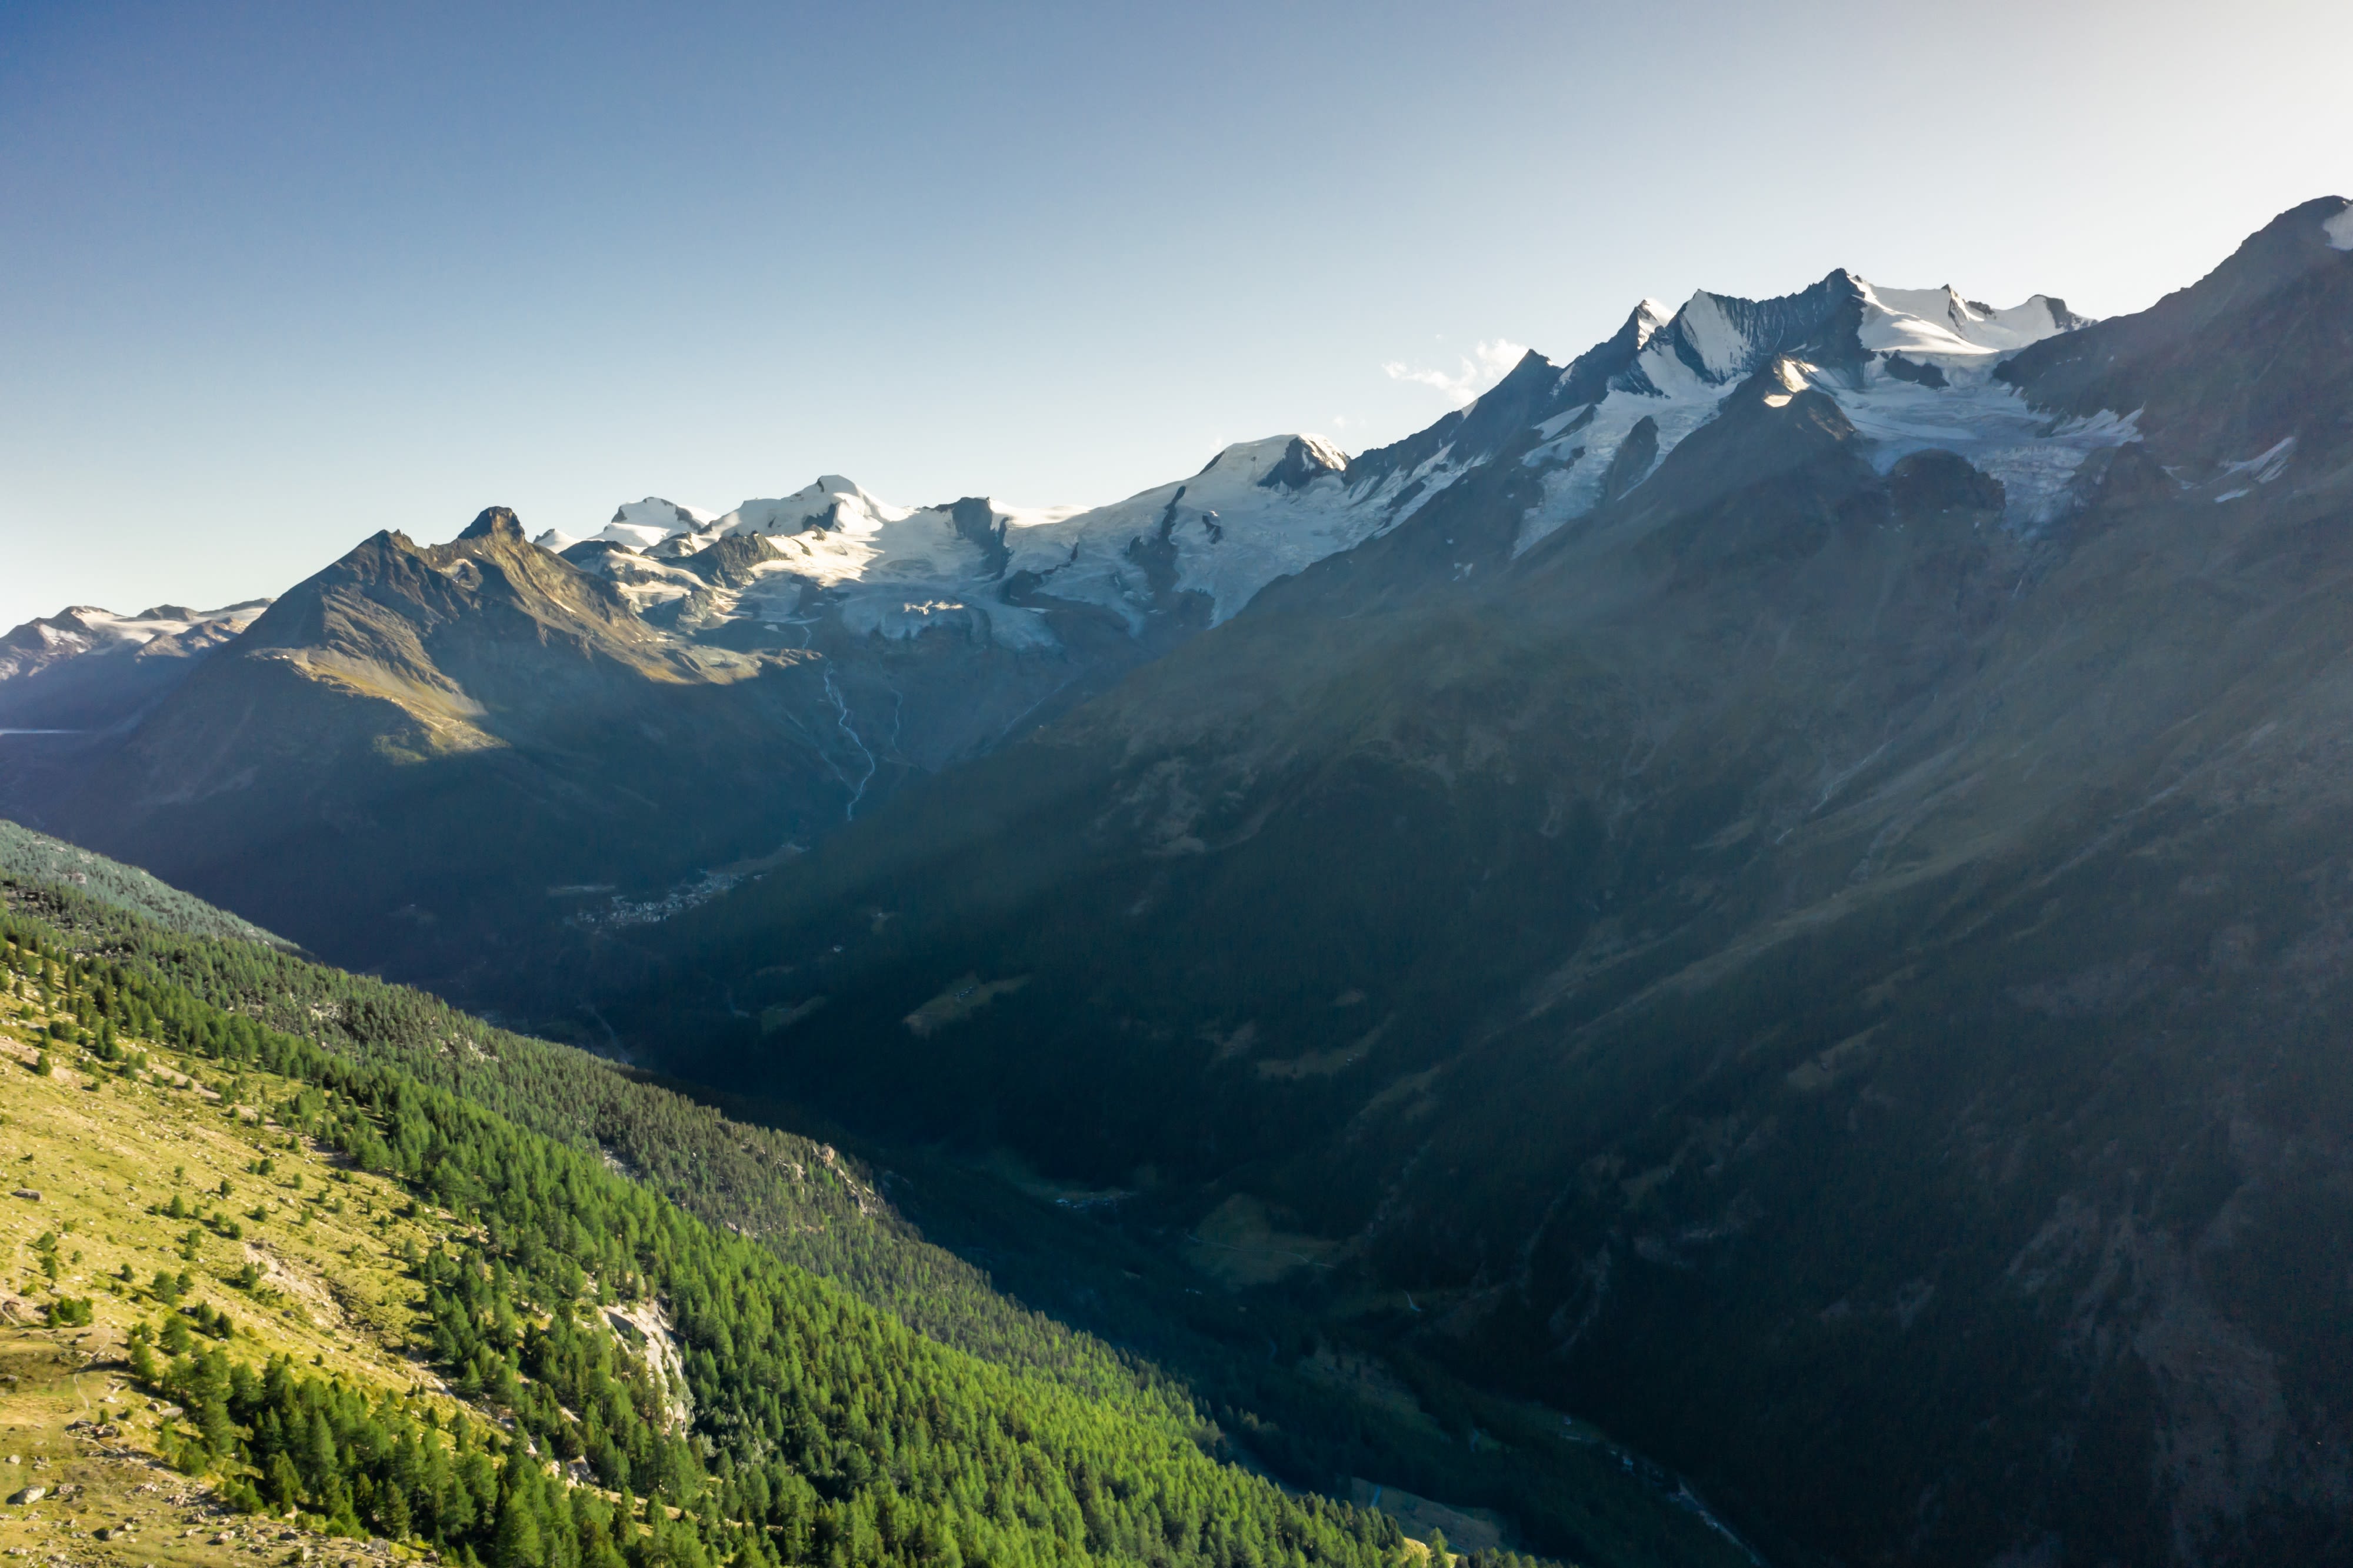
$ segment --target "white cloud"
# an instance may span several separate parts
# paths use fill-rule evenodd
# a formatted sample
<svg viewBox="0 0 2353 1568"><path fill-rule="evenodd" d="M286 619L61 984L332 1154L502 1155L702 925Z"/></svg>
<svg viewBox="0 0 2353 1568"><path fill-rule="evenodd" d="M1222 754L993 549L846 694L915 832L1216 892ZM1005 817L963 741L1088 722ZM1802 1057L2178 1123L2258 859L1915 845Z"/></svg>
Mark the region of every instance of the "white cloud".
<svg viewBox="0 0 2353 1568"><path fill-rule="evenodd" d="M1438 390L1457 406L1467 405L1506 374L1527 351L1526 346L1500 339L1477 342L1471 355L1461 357L1457 374L1435 369L1414 369L1400 362L1387 362L1382 368L1390 378L1429 385Z"/></svg>

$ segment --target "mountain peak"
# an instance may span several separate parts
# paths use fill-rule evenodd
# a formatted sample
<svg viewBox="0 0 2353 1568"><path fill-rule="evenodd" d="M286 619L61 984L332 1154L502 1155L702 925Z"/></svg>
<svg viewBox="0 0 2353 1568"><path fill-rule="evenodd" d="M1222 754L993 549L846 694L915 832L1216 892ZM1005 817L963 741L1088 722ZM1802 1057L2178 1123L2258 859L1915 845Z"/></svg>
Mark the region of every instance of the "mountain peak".
<svg viewBox="0 0 2353 1568"><path fill-rule="evenodd" d="M1862 348L1882 353L1903 353L1915 361L1928 358L1988 360L2087 323L2050 295L2036 294L2016 306L2001 309L1965 298L1950 285L1923 290L1884 288L1856 279L1864 308L1859 333Z"/></svg>
<svg viewBox="0 0 2353 1568"><path fill-rule="evenodd" d="M849 478L837 474L821 474L815 482L784 498L746 500L733 510L717 519L714 525L723 532L756 532L772 536L793 535L807 531L847 531L864 534L910 515L909 510L880 501Z"/></svg>
<svg viewBox="0 0 2353 1568"><path fill-rule="evenodd" d="M487 539L520 543L525 540L517 514L505 506L493 506L481 511L458 538L461 542L479 539Z"/></svg>
<svg viewBox="0 0 2353 1568"><path fill-rule="evenodd" d="M1328 475L1344 475L1349 462L1346 453L1318 437L1309 435L1290 437L1281 457L1258 482L1261 487L1296 489Z"/></svg>

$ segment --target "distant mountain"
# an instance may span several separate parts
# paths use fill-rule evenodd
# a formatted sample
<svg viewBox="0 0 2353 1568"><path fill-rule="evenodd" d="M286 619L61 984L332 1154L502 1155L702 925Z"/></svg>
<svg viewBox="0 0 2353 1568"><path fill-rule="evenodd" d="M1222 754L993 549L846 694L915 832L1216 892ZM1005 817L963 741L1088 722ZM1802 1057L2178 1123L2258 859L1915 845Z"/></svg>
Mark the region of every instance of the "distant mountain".
<svg viewBox="0 0 2353 1568"><path fill-rule="evenodd" d="M257 600L202 613L175 605L159 605L127 617L90 606L72 606L53 617L35 618L0 636L0 726L30 728L101 728L134 718L141 707L170 690L207 653L237 637L268 605L268 600Z"/></svg>
<svg viewBox="0 0 2353 1568"><path fill-rule="evenodd" d="M1785 300L1649 306L1567 368L1532 357L1468 410L1346 468L1348 491L1413 497L1387 528L1260 592L1246 610L1041 730L879 806L794 865L646 936L648 984L603 1013L651 1061L729 1089L788 1095L878 1132L1017 1154L1067 1183L1124 1192L1128 1224L1214 1266L1230 1253L1372 1353L1429 1358L1481 1384L1577 1411L1685 1468L1775 1555L1799 1561L2317 1563L2352 1554L2353 1381L2337 1344L2353 1312L2353 958L2342 909L2353 881L2353 208L2335 197L2284 214L2200 282L2137 316L2085 324L2052 300L2007 311L1831 277Z"/></svg>
<svg viewBox="0 0 2353 1568"><path fill-rule="evenodd" d="M147 712L174 691L206 658L234 638L266 606L266 599L202 613L175 605L157 605L128 618L87 605L34 619L0 635L0 797L20 815L39 818L47 803L70 801L96 765Z"/></svg>
<svg viewBox="0 0 2353 1568"><path fill-rule="evenodd" d="M527 543L510 512L491 508L450 545L420 548L398 533L379 534L280 598L43 803L37 820L197 886L215 900L374 963L406 955L412 968L449 979L509 960L519 944L619 884L663 886L696 861L720 866L786 843L795 790L816 791L827 760L773 739L818 692L802 654L701 646L646 622L612 586ZM293 865L336 868L320 879L287 875Z"/></svg>
<svg viewBox="0 0 2353 1568"><path fill-rule="evenodd" d="M1225 448L1196 476L1094 510L1018 511L976 498L915 510L882 503L843 477L828 475L789 498L751 500L718 518L654 498L622 507L602 532L581 542L552 530L537 542L616 579L641 606L679 606L712 587L702 553L730 537L769 541L775 567L752 574L741 596L707 599L686 612L702 622L727 617L804 626L818 616L853 633L905 641L939 629L1017 650L1057 647L1088 611L1134 636L1155 614L1211 623L1229 618L1269 582L1381 531L1410 508L1390 492L1366 493L1347 483L1347 456L1315 437L1279 437Z"/></svg>
<svg viewBox="0 0 2353 1568"><path fill-rule="evenodd" d="M1472 476L1543 485L1511 541L1514 552L1641 480L1756 366L1788 350L1858 370L1855 394L1886 423L1918 417L1938 364L1963 381L1975 451L2033 511L2084 454L2130 436L2103 426L2051 436L1983 369L2005 349L2081 324L2048 300L1998 312L1945 291L1891 292L1837 273L1799 295L1759 304L1701 293L1673 314L1647 302L1611 342L1561 371L1534 354L1474 408L1356 461L1316 437L1283 436L1226 448L1194 476L1093 510L1021 511L976 497L918 510L885 504L840 476L718 514L654 497L624 505L590 538L547 531L527 547L518 521L494 508L450 546L380 534L285 597L202 616L164 608L131 620L79 609L0 639L0 718L73 735L13 738L0 752L0 807L137 860L339 957L504 1005L554 1010L612 960L591 950L603 935L665 919L800 851L916 778L987 753L1245 608L1271 584L1388 536ZM545 987L528 998L516 984L518 950ZM1477 569L1468 555L1421 568L1447 579Z"/></svg>

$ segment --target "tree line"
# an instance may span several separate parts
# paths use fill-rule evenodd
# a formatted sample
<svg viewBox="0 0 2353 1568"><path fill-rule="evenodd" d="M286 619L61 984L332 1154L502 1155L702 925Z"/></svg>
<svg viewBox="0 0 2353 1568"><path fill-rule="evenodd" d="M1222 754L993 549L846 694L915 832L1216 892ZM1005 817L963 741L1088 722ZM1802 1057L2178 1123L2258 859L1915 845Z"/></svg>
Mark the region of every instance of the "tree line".
<svg viewBox="0 0 2353 1568"><path fill-rule="evenodd" d="M502 1567L715 1563L1038 1567L1134 1563L1205 1568L1384 1568L1402 1559L1403 1540L1386 1516L1282 1490L1209 1456L1219 1437L1180 1392L1067 1333L1060 1337L1101 1363L1076 1380L1065 1369L985 1360L937 1342L750 1237L706 1223L657 1191L615 1173L591 1139L567 1142L385 1059L356 1059L216 1004L119 949L75 943L20 910L0 918L0 949L13 978L52 997L95 1060L127 1066L139 1040L167 1046L204 1070L269 1075L281 1089L269 1114L452 1217L440 1241L409 1264L423 1294L422 1348L459 1393L512 1426L437 1421L426 1401L377 1395L277 1361L256 1370L221 1348L151 1334L133 1348L143 1375L184 1407L183 1467L211 1471L247 1507L297 1506L340 1528L424 1541L458 1558ZM659 1305L673 1324L683 1391L674 1390L617 1321L622 1308ZM491 1078L490 1100L527 1104L529 1078Z"/></svg>

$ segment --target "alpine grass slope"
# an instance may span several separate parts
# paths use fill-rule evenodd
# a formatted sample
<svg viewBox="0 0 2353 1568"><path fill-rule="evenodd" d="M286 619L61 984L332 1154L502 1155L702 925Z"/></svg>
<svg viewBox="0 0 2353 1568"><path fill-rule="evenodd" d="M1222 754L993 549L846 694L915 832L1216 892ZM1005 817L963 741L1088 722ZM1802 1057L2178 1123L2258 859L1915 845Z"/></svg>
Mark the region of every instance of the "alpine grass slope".
<svg viewBox="0 0 2353 1568"><path fill-rule="evenodd" d="M146 1521L120 1521L132 1468L158 1460L201 1484L174 1501L222 1523L211 1547L258 1550L263 1531L233 1516L284 1516L329 1537L366 1536L497 1564L1177 1562L1396 1564L1406 1552L1386 1516L1285 1493L1205 1453L1216 1436L1168 1385L1133 1376L1091 1391L946 1348L744 1237L712 1229L598 1160L388 1066L361 1064L209 1005L139 961L133 923L88 946L19 911L0 920L10 994L9 1136L22 1164L61 1160L62 1192L18 1191L39 1276L23 1284L71 1365L104 1374L113 1420L77 1419L44 1438L61 1471L11 1499L80 1515L107 1495L95 1539L119 1546ZM15 1360L50 1362L37 1329L4 1331ZM4 1396L46 1410L51 1378ZM58 1521L69 1541L94 1521Z"/></svg>

